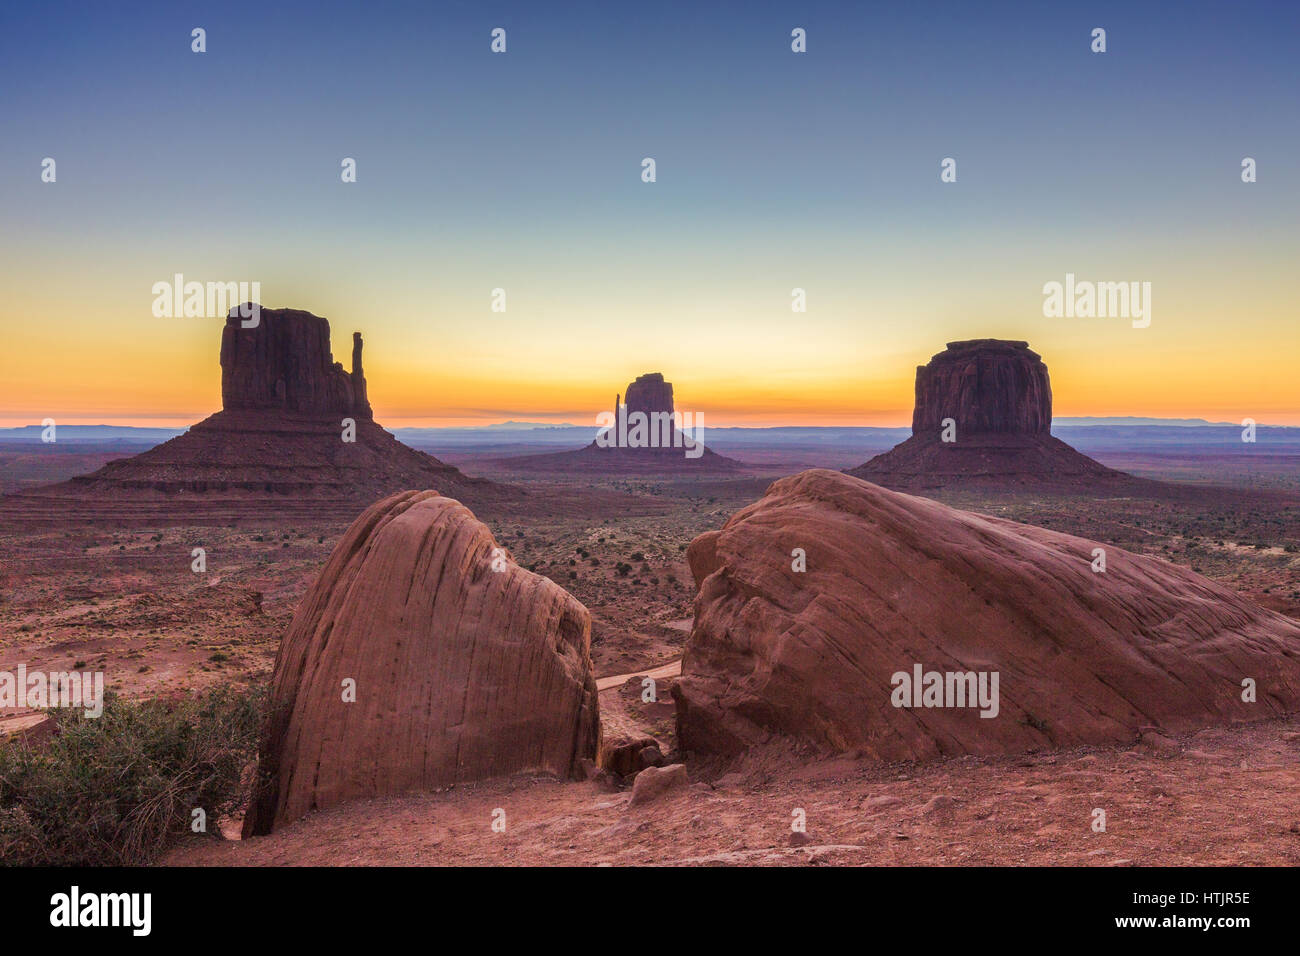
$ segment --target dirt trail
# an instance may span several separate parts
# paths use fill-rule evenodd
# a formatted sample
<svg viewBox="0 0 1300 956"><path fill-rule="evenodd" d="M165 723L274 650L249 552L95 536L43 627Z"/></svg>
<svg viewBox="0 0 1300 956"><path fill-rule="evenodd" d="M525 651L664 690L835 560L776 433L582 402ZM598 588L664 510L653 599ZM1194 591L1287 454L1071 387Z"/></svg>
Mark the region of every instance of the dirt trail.
<svg viewBox="0 0 1300 956"><path fill-rule="evenodd" d="M633 671L626 673L597 679L597 690L601 691L620 686L632 677L650 677L656 680L680 676L682 664L681 657L665 664L646 670Z"/></svg>

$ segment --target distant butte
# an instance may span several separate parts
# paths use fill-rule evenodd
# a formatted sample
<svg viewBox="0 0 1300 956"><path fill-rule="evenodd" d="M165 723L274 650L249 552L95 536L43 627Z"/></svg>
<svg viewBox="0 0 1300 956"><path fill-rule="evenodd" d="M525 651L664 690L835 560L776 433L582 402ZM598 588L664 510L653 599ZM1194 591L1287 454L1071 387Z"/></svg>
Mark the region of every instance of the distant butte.
<svg viewBox="0 0 1300 956"><path fill-rule="evenodd" d="M706 447L696 447L693 439L685 430L691 428L691 419L682 415L682 428L678 428L672 383L665 380L661 372L642 374L629 385L623 395L616 395L611 413L613 421L587 447L573 451L516 457L498 462L502 467L527 471L558 471L609 474L661 474L730 473L744 470L742 463L717 454Z"/></svg>
<svg viewBox="0 0 1300 956"><path fill-rule="evenodd" d="M374 422L362 364L361 333L353 334L351 371L332 360L329 321L304 310L262 308L258 325L245 329L237 309L231 311L223 328L220 358L223 408L177 437L134 457L115 461L93 473L31 494L70 492L86 497L113 498L141 494L164 497L265 499L293 497L324 503L368 502L399 490L432 488L468 503L479 504L521 494L517 490L482 479L469 478L455 468L403 444ZM349 419L355 441L343 440Z"/></svg>
<svg viewBox="0 0 1300 956"><path fill-rule="evenodd" d="M934 355L927 365L917 367L912 437L847 473L889 487L912 489L967 483L990 484L1083 485L1136 479L1098 463L1051 435L1052 395L1047 367L1026 342L990 339L949 342L945 351ZM944 441L946 431L953 440Z"/></svg>

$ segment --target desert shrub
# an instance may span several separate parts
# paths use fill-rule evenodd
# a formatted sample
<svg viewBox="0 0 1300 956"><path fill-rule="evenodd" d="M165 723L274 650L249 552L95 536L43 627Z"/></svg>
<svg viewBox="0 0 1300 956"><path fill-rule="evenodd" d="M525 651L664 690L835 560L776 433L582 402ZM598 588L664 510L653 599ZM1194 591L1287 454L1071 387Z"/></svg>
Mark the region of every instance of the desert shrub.
<svg viewBox="0 0 1300 956"><path fill-rule="evenodd" d="M620 577L625 577L633 570L632 566L623 562L616 563L615 570Z"/></svg>
<svg viewBox="0 0 1300 956"><path fill-rule="evenodd" d="M255 755L262 714L263 691L220 687L194 698L132 702L106 692L102 715L89 719L79 707L49 710L58 732L36 745L14 739L0 745L0 864L77 866L145 864L155 860L171 839L188 828L194 808L206 811L208 831L215 833L218 816L237 807L248 797L241 775Z"/></svg>

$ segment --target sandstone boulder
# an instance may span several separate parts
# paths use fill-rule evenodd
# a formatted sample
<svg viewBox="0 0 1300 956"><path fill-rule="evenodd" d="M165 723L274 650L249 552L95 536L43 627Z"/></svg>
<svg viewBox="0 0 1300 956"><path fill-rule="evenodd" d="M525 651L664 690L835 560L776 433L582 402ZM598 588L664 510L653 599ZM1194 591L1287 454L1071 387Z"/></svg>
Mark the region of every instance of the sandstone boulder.
<svg viewBox="0 0 1300 956"><path fill-rule="evenodd" d="M784 737L829 753L855 750L883 761L1131 742L1148 725L1174 733L1218 723L1271 717L1300 709L1300 625L1182 567L1106 546L1106 572L1092 571L1094 541L953 509L936 502L890 491L839 473L815 469L774 483L762 499L692 543L687 553L699 590L676 697L680 746L687 753L729 755ZM926 706L920 699L895 707L896 674L914 674L918 664L924 673L999 675L997 716L983 717L975 706ZM807 571L792 571L791 551L805 548ZM1243 702L1243 679L1255 681L1257 703Z"/></svg>
<svg viewBox="0 0 1300 956"><path fill-rule="evenodd" d="M629 807L643 805L657 800L674 790L683 789L689 784L689 776L684 764L675 764L665 767L649 767L637 774L634 781Z"/></svg>
<svg viewBox="0 0 1300 956"><path fill-rule="evenodd" d="M432 492L407 491L377 502L352 524L301 603L277 655L254 795L244 826L250 836L350 798L379 796L526 771L545 771L565 777L580 775L582 761L595 759L598 731L596 686L589 656L590 620L585 608L558 585L508 562L487 528L460 503ZM345 702L347 682L354 682L355 702Z"/></svg>

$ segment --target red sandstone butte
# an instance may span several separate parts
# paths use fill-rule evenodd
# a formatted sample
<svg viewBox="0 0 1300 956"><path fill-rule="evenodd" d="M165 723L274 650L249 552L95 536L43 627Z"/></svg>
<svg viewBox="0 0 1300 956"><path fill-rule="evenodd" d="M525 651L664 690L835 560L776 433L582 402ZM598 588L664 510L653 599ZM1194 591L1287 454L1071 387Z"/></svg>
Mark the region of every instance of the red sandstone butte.
<svg viewBox="0 0 1300 956"><path fill-rule="evenodd" d="M1025 341L979 339L950 343L926 365L917 367L912 437L847 473L888 486L909 489L963 483L1052 484L1075 485L1137 481L1088 457L1051 435L1052 394L1047 367ZM944 422L950 418L955 426L954 441L942 441Z"/></svg>
<svg viewBox="0 0 1300 956"><path fill-rule="evenodd" d="M507 468L528 471L557 471L569 473L629 474L728 473L744 470L742 464L704 447L698 454L686 455L687 445L693 445L693 438L676 427L672 417L675 408L672 382L666 382L661 372L643 374L627 386L625 394L615 396L611 413L614 417L614 425L606 435L583 448L572 451L515 457L501 462ZM621 444L624 436L634 434L637 420L632 415L645 415L647 442L651 430L655 431L655 447L638 447ZM702 433L707 444L707 422L703 426Z"/></svg>
<svg viewBox="0 0 1300 956"><path fill-rule="evenodd" d="M266 499L288 498L338 504L351 514L362 504L407 487L432 487L478 506L518 496L516 489L469 477L438 459L404 445L374 421L362 364L363 341L359 332L353 334L350 372L332 359L329 321L302 310L261 308L257 326L244 328L238 309L232 310L224 325L220 353L222 410L191 427L186 433L134 457L114 461L90 475L80 476L63 485L29 492L37 496L64 493L112 499L127 496ZM350 422L354 441L344 442L345 420Z"/></svg>

